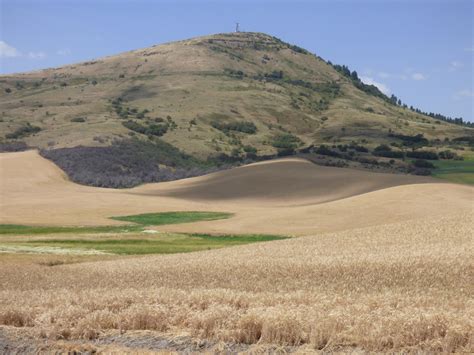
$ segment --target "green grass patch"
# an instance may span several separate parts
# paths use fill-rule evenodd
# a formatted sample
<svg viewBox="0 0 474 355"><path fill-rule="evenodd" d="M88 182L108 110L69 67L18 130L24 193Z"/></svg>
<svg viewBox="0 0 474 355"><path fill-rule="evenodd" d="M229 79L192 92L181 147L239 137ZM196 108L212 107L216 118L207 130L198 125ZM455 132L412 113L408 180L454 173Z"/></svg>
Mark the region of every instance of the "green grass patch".
<svg viewBox="0 0 474 355"><path fill-rule="evenodd" d="M99 233L124 233L140 231L144 228L138 225L116 226L103 226L87 227L73 226L69 227L55 226L33 226L9 224L0 224L0 235L20 235L43 234L78 233L76 234L92 233L90 234Z"/></svg>
<svg viewBox="0 0 474 355"><path fill-rule="evenodd" d="M157 225L162 225L214 220L232 217L232 213L212 212L164 212L162 213L152 213L126 216L112 217L110 219L134 223L133 225L119 226L95 226L89 227L73 226L69 227L57 226L33 226L9 224L0 224L0 234L17 235L46 234L73 233L80 234L89 233L87 234L102 233L125 233L142 231L144 226Z"/></svg>
<svg viewBox="0 0 474 355"><path fill-rule="evenodd" d="M118 239L60 239L28 240L20 243L16 242L3 244L4 245L20 247L25 246L41 248L53 248L71 249L71 251L84 250L94 250L113 254L122 255L166 254L199 251L226 247L274 240L284 239L287 237L271 235L221 235L164 233L152 238L139 238L129 237Z"/></svg>
<svg viewBox="0 0 474 355"><path fill-rule="evenodd" d="M436 169L434 169L432 175L435 177L447 180L453 182L458 183L469 184L474 185L474 159L466 159L461 161L457 160L446 160L430 161L435 165Z"/></svg>
<svg viewBox="0 0 474 355"><path fill-rule="evenodd" d="M20 253L24 252L33 253L64 253L79 254L85 251L95 251L121 255L164 254L198 251L252 243L268 241L287 238L282 236L254 234L248 235L221 235L170 233L159 233L151 235L143 232L146 226L184 223L222 219L231 217L232 213L210 212L194 212L166 212L114 217L111 219L133 223L125 226L71 227L37 226L31 226L7 224L0 225L0 234L6 235L0 244L0 252L4 246L4 252ZM49 235L68 233L77 234L71 238L60 236L52 239ZM109 236L100 235L106 233L113 234ZM78 236L82 234L88 234L83 237Z"/></svg>
<svg viewBox="0 0 474 355"><path fill-rule="evenodd" d="M111 219L130 222L145 226L154 225L161 225L185 223L200 221L205 221L223 219L231 217L232 213L212 212L197 212L193 211L191 212L174 212L152 213L143 214L127 216L111 217Z"/></svg>

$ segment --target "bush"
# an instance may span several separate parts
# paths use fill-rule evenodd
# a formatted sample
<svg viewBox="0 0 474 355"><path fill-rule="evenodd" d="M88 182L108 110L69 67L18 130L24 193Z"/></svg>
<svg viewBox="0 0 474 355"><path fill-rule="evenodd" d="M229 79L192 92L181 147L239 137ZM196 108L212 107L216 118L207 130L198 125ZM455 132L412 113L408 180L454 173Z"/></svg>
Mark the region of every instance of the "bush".
<svg viewBox="0 0 474 355"><path fill-rule="evenodd" d="M294 155L295 153L295 149L291 148L280 148L279 150L278 148L277 156L280 157Z"/></svg>
<svg viewBox="0 0 474 355"><path fill-rule="evenodd" d="M149 126L145 126L141 124L134 121L128 120L129 121L122 122L122 125L127 128L138 133L151 136L158 136L158 137L163 135L167 132L168 128L168 125L164 124L160 125L154 124L150 124Z"/></svg>
<svg viewBox="0 0 474 355"><path fill-rule="evenodd" d="M211 166L180 151L175 147L158 139L154 143L141 141L137 139L116 141L109 147L84 147L64 148L49 150L44 150L40 152L42 156L51 160L64 170L73 181L83 184L104 187L131 187L142 183L174 180L187 177L200 175L216 170ZM171 168L159 167L160 163Z"/></svg>
<svg viewBox="0 0 474 355"><path fill-rule="evenodd" d="M390 158L404 158L404 153L400 151L392 151L391 147L385 144L384 144L377 146L374 150L372 154L375 156L385 157Z"/></svg>
<svg viewBox="0 0 474 355"><path fill-rule="evenodd" d="M253 122L245 121L225 123L217 121L212 121L211 126L227 134L230 131L235 131L250 134L254 134L257 132L257 128Z"/></svg>
<svg viewBox="0 0 474 355"><path fill-rule="evenodd" d="M428 176L431 175L431 170L427 168L421 168L411 167L409 170L410 173L416 175Z"/></svg>
<svg viewBox="0 0 474 355"><path fill-rule="evenodd" d="M399 139L403 141L403 145L407 146L418 145L425 145L429 143L429 141L425 138L424 138L423 134L418 134L414 136L399 134L391 133L387 136Z"/></svg>
<svg viewBox="0 0 474 355"><path fill-rule="evenodd" d="M434 169L435 167L432 163L426 160L422 159L418 159L412 162L413 166L419 168Z"/></svg>
<svg viewBox="0 0 474 355"><path fill-rule="evenodd" d="M460 156L455 152L453 152L449 150L445 150L438 153L439 158L442 159L448 160L451 159L458 160L462 160L462 157Z"/></svg>
<svg viewBox="0 0 474 355"><path fill-rule="evenodd" d="M86 122L86 119L82 117L75 117L77 118L73 118L69 121L74 122Z"/></svg>
<svg viewBox="0 0 474 355"><path fill-rule="evenodd" d="M244 152L251 154L255 154L257 153L257 149L255 147L248 145L247 145L243 147Z"/></svg>
<svg viewBox="0 0 474 355"><path fill-rule="evenodd" d="M359 145L355 143L351 143L349 146L349 148L354 150L358 152L368 153L369 151L369 149L363 146Z"/></svg>
<svg viewBox="0 0 474 355"><path fill-rule="evenodd" d="M11 93L12 92L11 88L6 88L5 91L7 93Z"/></svg>
<svg viewBox="0 0 474 355"><path fill-rule="evenodd" d="M32 134L34 134L42 130L41 129L40 127L34 126L29 123L28 123L24 126L19 128L13 132L5 135L6 139L16 139L28 136Z"/></svg>
<svg viewBox="0 0 474 355"><path fill-rule="evenodd" d="M438 160L438 154L435 152L429 151L417 150L415 151L407 152L407 157L419 159Z"/></svg>
<svg viewBox="0 0 474 355"><path fill-rule="evenodd" d="M325 145L320 145L320 147L315 150L315 153L322 155L330 156L339 158L343 158L343 155L337 152L332 150Z"/></svg>
<svg viewBox="0 0 474 355"><path fill-rule="evenodd" d="M353 160L355 160L363 164L378 165L379 163L376 159L372 158L361 157L357 157Z"/></svg>
<svg viewBox="0 0 474 355"><path fill-rule="evenodd" d="M0 143L0 152L15 152L24 151L32 148L25 143L26 142L16 141L14 142L4 143Z"/></svg>
<svg viewBox="0 0 474 355"><path fill-rule="evenodd" d="M273 137L272 146L276 148L284 150L297 148L301 143L301 141L298 137L288 133L283 133L277 135Z"/></svg>

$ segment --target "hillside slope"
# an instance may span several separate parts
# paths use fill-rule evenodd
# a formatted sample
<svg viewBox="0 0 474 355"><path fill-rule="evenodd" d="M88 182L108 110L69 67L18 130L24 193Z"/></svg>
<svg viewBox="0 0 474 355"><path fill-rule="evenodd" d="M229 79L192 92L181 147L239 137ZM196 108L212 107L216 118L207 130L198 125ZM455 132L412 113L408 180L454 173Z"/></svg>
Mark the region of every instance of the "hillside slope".
<svg viewBox="0 0 474 355"><path fill-rule="evenodd" d="M68 147L108 147L115 141L134 137L142 141L164 141L193 157L203 159L223 153L233 157L275 154L279 150L288 150L326 143L342 144L354 141L369 146L396 141L390 134L422 135L429 140L440 142L458 137L472 137L474 129L433 119L392 103L373 86L362 86L319 57L266 34L256 33L228 33L196 38L128 52L87 62L33 72L0 76L0 129L5 135L0 137L0 142L24 142L28 145L49 150Z"/></svg>
<svg viewBox="0 0 474 355"><path fill-rule="evenodd" d="M88 62L23 74L1 76L2 132L9 132L26 122L40 126L43 130L33 137L24 138L28 143L42 147L71 147L79 145L100 145L97 136L106 141L121 135L126 136L130 131L122 125L118 115L112 109L111 100L122 98L131 109L151 111L145 116L165 118L169 115L178 126L162 138L189 153L211 154L217 146L229 150L233 143L209 124L213 119L226 121L241 120L251 121L257 126L258 134L242 137L243 143L251 143L268 152L272 148L263 145L266 137L280 131L290 131L309 143L353 136L380 139L391 129L406 134L421 133L428 137L443 137L463 134L464 129L444 122L433 131L435 121L399 107L391 105L354 87L351 82L318 57L305 52L298 52L273 37L256 33L235 33L204 37L146 48ZM282 80L258 80L254 78L275 72L283 71L283 78L303 81L315 85L314 90ZM78 117L86 118L85 124L69 121ZM11 88L12 92L6 93L5 88ZM189 123L195 118L196 125Z"/></svg>

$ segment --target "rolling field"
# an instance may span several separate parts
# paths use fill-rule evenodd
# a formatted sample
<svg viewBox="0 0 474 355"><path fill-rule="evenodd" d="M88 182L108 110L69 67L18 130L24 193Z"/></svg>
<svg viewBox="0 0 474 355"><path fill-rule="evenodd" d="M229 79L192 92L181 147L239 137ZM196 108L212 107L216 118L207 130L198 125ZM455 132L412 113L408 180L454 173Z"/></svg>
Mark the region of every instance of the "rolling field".
<svg viewBox="0 0 474 355"><path fill-rule="evenodd" d="M436 167L433 173L435 177L448 180L452 182L474 185L474 156L466 156L463 161L434 161L433 163Z"/></svg>
<svg viewBox="0 0 474 355"><path fill-rule="evenodd" d="M0 305L0 352L14 349L54 351L232 351L339 351L474 352L474 292L473 187L413 176L378 174L361 171L317 166L300 159L284 159L246 166L201 177L118 190L80 186L66 180L63 173L51 163L31 152L0 154L2 192L0 223L14 225L0 227Z"/></svg>

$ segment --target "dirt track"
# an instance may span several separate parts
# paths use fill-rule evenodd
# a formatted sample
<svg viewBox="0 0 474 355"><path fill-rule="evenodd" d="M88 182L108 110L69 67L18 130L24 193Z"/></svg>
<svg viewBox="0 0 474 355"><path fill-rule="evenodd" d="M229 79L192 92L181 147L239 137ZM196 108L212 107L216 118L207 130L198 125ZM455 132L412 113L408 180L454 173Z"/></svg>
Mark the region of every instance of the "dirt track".
<svg viewBox="0 0 474 355"><path fill-rule="evenodd" d="M361 171L317 166L304 160L291 158L254 164L206 176L158 184L148 184L132 189L104 189L78 185L68 181L63 172L52 163L42 158L34 151L0 154L1 184L0 223L51 225L92 225L117 223L107 218L113 216L139 213L178 210L201 210L234 212L236 216L228 220L169 226L159 229L168 230L237 233L272 233L294 235L303 235L383 224L443 214L447 211L460 212L472 210L474 191L472 187L438 182L434 179L409 176L371 173Z"/></svg>

